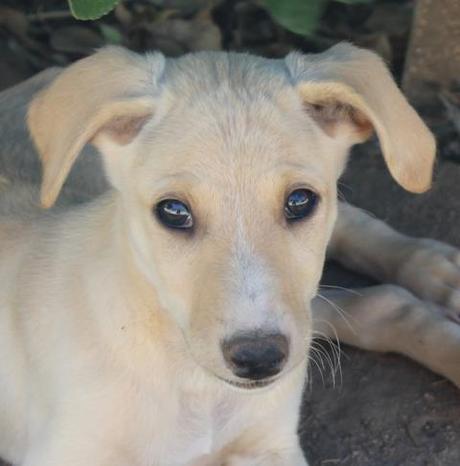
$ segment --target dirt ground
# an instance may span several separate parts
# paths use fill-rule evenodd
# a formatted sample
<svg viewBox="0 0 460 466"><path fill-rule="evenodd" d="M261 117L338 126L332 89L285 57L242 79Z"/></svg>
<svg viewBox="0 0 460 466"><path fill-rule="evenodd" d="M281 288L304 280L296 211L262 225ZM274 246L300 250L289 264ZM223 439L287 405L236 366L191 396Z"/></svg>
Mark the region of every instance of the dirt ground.
<svg viewBox="0 0 460 466"><path fill-rule="evenodd" d="M369 466L460 466L460 392L446 380L397 355L369 353L342 346L341 373L335 375L335 385L327 363L321 374L314 369L311 382L306 389L300 430L301 442L312 466L335 465ZM458 135L456 140L442 141L436 181L432 190L424 195L412 195L404 192L389 176L381 158L377 144L371 143L356 150L340 187L343 196L349 201L368 210L406 233L436 238L460 246L460 163L460 145ZM40 49L32 54L34 59L21 50L31 51L28 42L17 40L17 49L5 46L12 43L10 30L0 34L0 89L20 81L39 69L56 63L65 65L64 57L70 61L84 53L71 50L76 44L69 39L69 29L57 37L55 27L39 27L34 23L33 38L43 44L44 30L54 50L53 55ZM238 35L232 34L219 21L220 16L224 17L231 2L225 0L224 6L215 16L221 30L223 47L238 49L235 37L242 43L241 48L268 55L282 55L290 48L322 48L325 38L320 44L303 42L282 33L249 5L246 10L239 9L233 20L238 27ZM401 9L398 22L393 15L390 23L382 24L382 14L371 16L373 30L379 26L383 31L361 36L363 46L366 40L382 52L388 51L387 45L391 43L393 69L398 70L407 34L407 10ZM354 275L331 263L325 272L324 284L352 287L372 284L369 279ZM330 13L327 27L338 30L337 22L342 10ZM138 30L145 25L136 23L135 35L131 34L130 40L138 39ZM345 35L356 28L352 21L340 39L349 37ZM442 123L437 133L442 140L446 133ZM359 10L354 21L358 24L363 13ZM158 46L158 42L140 45L152 48ZM335 43L338 38L328 35L328 40ZM16 6L15 2L7 1L8 6ZM177 48L177 53L187 51Z"/></svg>

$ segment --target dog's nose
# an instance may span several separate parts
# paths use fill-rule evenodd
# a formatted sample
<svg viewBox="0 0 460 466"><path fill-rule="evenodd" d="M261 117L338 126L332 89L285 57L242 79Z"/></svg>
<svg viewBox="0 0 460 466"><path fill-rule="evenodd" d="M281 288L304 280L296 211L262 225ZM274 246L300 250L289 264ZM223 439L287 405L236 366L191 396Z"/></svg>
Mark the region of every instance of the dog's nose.
<svg viewBox="0 0 460 466"><path fill-rule="evenodd" d="M241 378L256 380L260 380L268 378L277 374L282 370L287 359L289 351L289 342L285 335L279 334L262 335L258 334L253 335L249 334L245 334L223 342L222 349L226 363L235 375Z"/></svg>

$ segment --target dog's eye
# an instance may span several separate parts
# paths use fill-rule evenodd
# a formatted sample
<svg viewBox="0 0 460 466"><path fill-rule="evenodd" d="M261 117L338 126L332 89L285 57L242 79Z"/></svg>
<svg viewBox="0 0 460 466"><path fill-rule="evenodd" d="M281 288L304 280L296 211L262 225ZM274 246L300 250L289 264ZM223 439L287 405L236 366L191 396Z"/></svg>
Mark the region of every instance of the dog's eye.
<svg viewBox="0 0 460 466"><path fill-rule="evenodd" d="M193 218L189 208L182 201L171 199L167 199L158 203L156 210L158 218L164 225L170 228L183 229L187 229L193 227Z"/></svg>
<svg viewBox="0 0 460 466"><path fill-rule="evenodd" d="M318 195L314 192L308 189L297 189L292 191L287 198L284 208L284 213L287 220L292 221L299 220L311 215L314 211L318 203Z"/></svg>

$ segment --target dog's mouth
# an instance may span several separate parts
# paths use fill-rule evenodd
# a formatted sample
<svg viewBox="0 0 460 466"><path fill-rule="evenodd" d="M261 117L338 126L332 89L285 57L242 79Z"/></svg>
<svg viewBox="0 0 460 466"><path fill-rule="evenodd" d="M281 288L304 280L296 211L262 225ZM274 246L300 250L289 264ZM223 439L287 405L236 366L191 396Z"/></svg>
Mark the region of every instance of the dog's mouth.
<svg viewBox="0 0 460 466"><path fill-rule="evenodd" d="M273 377L269 379L257 380L251 380L243 382L243 381L232 380L220 377L217 377L221 380L227 384L234 387L245 390L254 390L264 388L269 386L273 384L280 377Z"/></svg>

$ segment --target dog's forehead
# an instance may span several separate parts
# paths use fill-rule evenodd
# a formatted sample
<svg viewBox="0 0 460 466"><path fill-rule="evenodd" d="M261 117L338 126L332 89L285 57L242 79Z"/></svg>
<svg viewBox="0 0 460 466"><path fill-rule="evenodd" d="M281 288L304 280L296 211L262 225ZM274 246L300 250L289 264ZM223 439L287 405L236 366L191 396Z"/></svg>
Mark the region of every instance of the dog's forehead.
<svg viewBox="0 0 460 466"><path fill-rule="evenodd" d="M270 60L242 54L204 53L189 56L171 61L169 70L165 76L165 94L168 101L167 109L158 123L153 122L144 132L139 151L140 164L147 183L155 183L173 175L176 181L180 172L187 173L186 180L203 179L215 185L232 187L236 181L239 187L260 185L264 179L278 179L288 173L294 174L294 169L283 169L287 165L302 168L302 172L313 175L302 178L308 182L317 179L323 186L333 181L334 163L326 137L304 110L301 99L291 82L283 60Z"/></svg>
<svg viewBox="0 0 460 466"><path fill-rule="evenodd" d="M251 172L255 175L268 171L286 162L293 164L310 166L314 165L318 172L324 164L324 172L329 171L330 161L321 155L326 151L324 136L304 110L301 99L291 82L283 60L270 60L243 54L212 53L208 52L171 60L164 77L168 107L161 121L146 130L140 153L143 166L148 165L159 176L182 169L195 173L199 176L221 176L240 171Z"/></svg>
<svg viewBox="0 0 460 466"><path fill-rule="evenodd" d="M165 176L182 171L195 174L198 178L219 179L221 184L233 177L245 174L245 179L250 179L249 175L256 179L258 175L269 174L276 176L283 171L292 172L289 166L307 169L311 168L318 177L328 178L335 154L330 154L324 137L307 122L293 116L287 117L270 102L255 102L251 106L234 100L231 105L221 108L214 99L210 98L201 102L196 107L189 106L166 118L162 124L152 130L151 136L145 138L139 152L142 161L138 165L156 178ZM287 167L282 170L277 167Z"/></svg>

